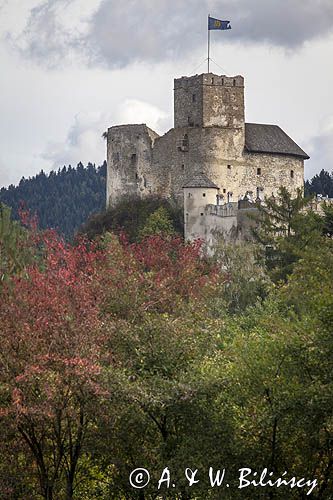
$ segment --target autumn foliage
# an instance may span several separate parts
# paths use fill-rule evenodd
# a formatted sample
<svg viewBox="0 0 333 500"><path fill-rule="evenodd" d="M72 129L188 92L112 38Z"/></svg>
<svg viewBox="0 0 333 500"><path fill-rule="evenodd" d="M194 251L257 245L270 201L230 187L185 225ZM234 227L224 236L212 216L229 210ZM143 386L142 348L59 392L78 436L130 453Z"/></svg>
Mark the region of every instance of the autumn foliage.
<svg viewBox="0 0 333 500"><path fill-rule="evenodd" d="M110 393L105 380L105 372L114 361L109 340L115 322L141 316L152 311L167 312L175 309L183 302L201 295L215 272L200 258L200 244L184 245L179 238L164 239L160 236L149 237L139 244L129 244L124 237L120 239L109 235L97 245L82 240L73 245L67 244L52 231L35 236L33 240L40 257L35 263L28 263L23 273L11 276L1 290L0 325L1 360L0 365L0 411L2 422L12 429L13 440L19 440L31 455L43 497L52 500L58 480L66 479L66 498L73 498L74 480L79 458L84 449L86 437L97 414L96 408L102 408ZM10 489L8 499L16 492Z"/></svg>

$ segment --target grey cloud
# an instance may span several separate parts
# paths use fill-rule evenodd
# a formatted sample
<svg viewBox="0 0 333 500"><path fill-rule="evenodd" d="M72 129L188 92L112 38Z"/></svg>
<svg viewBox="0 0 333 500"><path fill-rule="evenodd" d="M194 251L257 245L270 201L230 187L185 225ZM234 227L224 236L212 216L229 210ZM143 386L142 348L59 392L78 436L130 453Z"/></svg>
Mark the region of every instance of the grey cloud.
<svg viewBox="0 0 333 500"><path fill-rule="evenodd" d="M64 23L64 13L68 7L76 1L74 0L45 0L31 10L25 28L19 36L13 37L11 33L7 33L6 39L24 56L36 61L48 67L54 67L58 66L75 55L75 57L84 55L86 44L82 33L79 28L78 19L73 18L71 23Z"/></svg>
<svg viewBox="0 0 333 500"><path fill-rule="evenodd" d="M312 39L327 35L333 28L333 0L290 0L282 2L278 0L130 0L101 0L89 21L89 29L85 32L79 31L73 18L73 26L64 28L59 19L59 11L74 0L47 0L32 11L25 30L21 37L25 53L36 60L49 64L59 64L71 50L85 57L86 62L105 65L109 67L122 67L136 61L156 62L166 60L183 58L200 47L204 50L207 33L207 12L216 17L230 20L233 30L222 33L214 33L214 43L239 42L266 43L286 48L295 48Z"/></svg>
<svg viewBox="0 0 333 500"><path fill-rule="evenodd" d="M309 153L311 157L309 161L305 162L305 178L311 178L318 173L323 169L329 172L333 172L333 118L331 124L322 134L315 137L309 142Z"/></svg>

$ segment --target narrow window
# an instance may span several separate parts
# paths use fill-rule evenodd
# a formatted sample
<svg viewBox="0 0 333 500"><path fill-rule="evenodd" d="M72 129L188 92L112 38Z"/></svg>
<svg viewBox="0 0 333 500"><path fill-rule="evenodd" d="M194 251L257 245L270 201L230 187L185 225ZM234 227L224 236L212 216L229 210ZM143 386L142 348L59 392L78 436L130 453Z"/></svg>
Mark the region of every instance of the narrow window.
<svg viewBox="0 0 333 500"><path fill-rule="evenodd" d="M183 172L185 169L185 165L183 164L181 166Z"/></svg>
<svg viewBox="0 0 333 500"><path fill-rule="evenodd" d="M136 154L135 153L131 155L131 161L134 162L136 161Z"/></svg>
<svg viewBox="0 0 333 500"><path fill-rule="evenodd" d="M136 172L135 176L138 181L138 174Z"/></svg>
<svg viewBox="0 0 333 500"><path fill-rule="evenodd" d="M203 197L207 196L206 195L206 193L203 193Z"/></svg>
<svg viewBox="0 0 333 500"><path fill-rule="evenodd" d="M224 84L224 78L222 78L222 87Z"/></svg>
<svg viewBox="0 0 333 500"><path fill-rule="evenodd" d="M214 78L212 78L211 81L212 84L214 84Z"/></svg>
<svg viewBox="0 0 333 500"><path fill-rule="evenodd" d="M223 189L223 193L226 193L226 189L224 187Z"/></svg>
<svg viewBox="0 0 333 500"><path fill-rule="evenodd" d="M291 170L290 172L290 176L293 180L294 176L294 170Z"/></svg>
<svg viewBox="0 0 333 500"><path fill-rule="evenodd" d="M228 170L231 170L231 165L227 165Z"/></svg>
<svg viewBox="0 0 333 500"><path fill-rule="evenodd" d="M192 94L192 102L196 102L196 94Z"/></svg>
<svg viewBox="0 0 333 500"><path fill-rule="evenodd" d="M236 81L237 80L233 79L233 86L236 86Z"/></svg>
<svg viewBox="0 0 333 500"><path fill-rule="evenodd" d="M188 193L188 198L192 197L191 196L191 193Z"/></svg>
<svg viewBox="0 0 333 500"><path fill-rule="evenodd" d="M257 175L261 175L261 168L259 168L261 167L257 168Z"/></svg>

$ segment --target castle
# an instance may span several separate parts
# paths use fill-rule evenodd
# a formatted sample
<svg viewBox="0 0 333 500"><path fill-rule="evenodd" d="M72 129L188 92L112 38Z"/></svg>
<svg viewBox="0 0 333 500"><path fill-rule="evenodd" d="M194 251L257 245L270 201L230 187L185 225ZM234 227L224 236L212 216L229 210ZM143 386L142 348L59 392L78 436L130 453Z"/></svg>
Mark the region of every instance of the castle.
<svg viewBox="0 0 333 500"><path fill-rule="evenodd" d="M199 75L174 79L174 127L161 137L144 124L137 124L114 126L107 130L107 205L114 205L124 196L144 196L155 194L172 199L179 205L184 207L185 229L186 238L193 239L199 237L210 240L215 229L220 230L229 236L242 226L243 210L250 210L252 200L262 199L266 196L276 195L281 185L294 194L298 188L303 189L304 177L304 160L310 157L277 125L245 123L244 88L244 78L240 75L232 77L207 73Z"/></svg>

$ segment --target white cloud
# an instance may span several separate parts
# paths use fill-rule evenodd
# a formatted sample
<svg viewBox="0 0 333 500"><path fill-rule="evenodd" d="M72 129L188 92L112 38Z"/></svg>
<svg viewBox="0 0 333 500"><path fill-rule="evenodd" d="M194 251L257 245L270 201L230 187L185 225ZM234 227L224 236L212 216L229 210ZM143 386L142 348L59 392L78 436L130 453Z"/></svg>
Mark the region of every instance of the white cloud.
<svg viewBox="0 0 333 500"><path fill-rule="evenodd" d="M51 168L56 169L64 165L70 164L75 167L80 161L85 164L89 162L95 163L99 165L102 164L105 158L105 144L101 134L110 126L118 124L137 123L147 123L147 125L158 132L164 132L161 128L168 118L166 113L151 104L135 99L127 99L116 106L113 113L98 112L82 112L75 116L74 122L63 142L49 142L41 157L48 162L51 162Z"/></svg>

